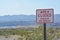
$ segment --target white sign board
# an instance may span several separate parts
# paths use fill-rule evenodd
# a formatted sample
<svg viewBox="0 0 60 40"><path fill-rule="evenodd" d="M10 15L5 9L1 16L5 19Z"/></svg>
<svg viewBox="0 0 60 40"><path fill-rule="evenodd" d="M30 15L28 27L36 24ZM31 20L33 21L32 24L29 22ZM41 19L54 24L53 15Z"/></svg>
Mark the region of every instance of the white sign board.
<svg viewBox="0 0 60 40"><path fill-rule="evenodd" d="M37 9L36 12L36 22L39 23L53 23L54 21L54 9Z"/></svg>

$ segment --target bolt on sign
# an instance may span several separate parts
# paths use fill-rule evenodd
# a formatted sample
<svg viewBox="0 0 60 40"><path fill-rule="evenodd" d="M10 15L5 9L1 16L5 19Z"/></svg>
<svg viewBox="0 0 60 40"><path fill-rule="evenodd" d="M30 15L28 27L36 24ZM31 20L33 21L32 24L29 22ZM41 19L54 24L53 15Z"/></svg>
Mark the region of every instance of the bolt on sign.
<svg viewBox="0 0 60 40"><path fill-rule="evenodd" d="M37 9L36 12L36 22L39 23L53 23L54 21L54 9Z"/></svg>

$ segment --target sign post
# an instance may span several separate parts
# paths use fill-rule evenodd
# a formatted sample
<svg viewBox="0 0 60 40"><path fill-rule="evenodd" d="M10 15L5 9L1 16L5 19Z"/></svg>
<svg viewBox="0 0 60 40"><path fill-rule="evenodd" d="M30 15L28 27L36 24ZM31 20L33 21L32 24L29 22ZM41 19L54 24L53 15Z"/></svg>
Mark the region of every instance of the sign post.
<svg viewBox="0 0 60 40"><path fill-rule="evenodd" d="M54 9L37 9L36 12L36 22L39 24L43 24L44 26L44 40L46 40L46 23L53 23L54 21Z"/></svg>
<svg viewBox="0 0 60 40"><path fill-rule="evenodd" d="M46 23L44 23L44 40L46 40Z"/></svg>

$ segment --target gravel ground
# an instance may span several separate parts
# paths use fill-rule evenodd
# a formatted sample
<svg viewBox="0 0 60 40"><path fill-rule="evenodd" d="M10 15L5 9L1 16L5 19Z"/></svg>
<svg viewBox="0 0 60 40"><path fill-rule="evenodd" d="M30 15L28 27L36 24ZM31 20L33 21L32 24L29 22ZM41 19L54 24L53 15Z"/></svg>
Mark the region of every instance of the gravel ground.
<svg viewBox="0 0 60 40"><path fill-rule="evenodd" d="M7 37L5 36L0 36L0 40L18 40L19 36L20 37L22 36L15 35L11 35Z"/></svg>

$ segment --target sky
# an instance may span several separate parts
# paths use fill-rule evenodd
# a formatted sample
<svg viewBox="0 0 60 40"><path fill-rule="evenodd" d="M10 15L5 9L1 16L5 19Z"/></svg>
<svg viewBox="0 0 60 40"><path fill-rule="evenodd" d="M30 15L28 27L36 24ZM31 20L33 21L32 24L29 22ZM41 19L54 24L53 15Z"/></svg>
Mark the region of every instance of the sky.
<svg viewBox="0 0 60 40"><path fill-rule="evenodd" d="M3 15L36 15L36 9L46 9L53 8L54 10L54 14L60 14L60 0L0 0L0 16Z"/></svg>

